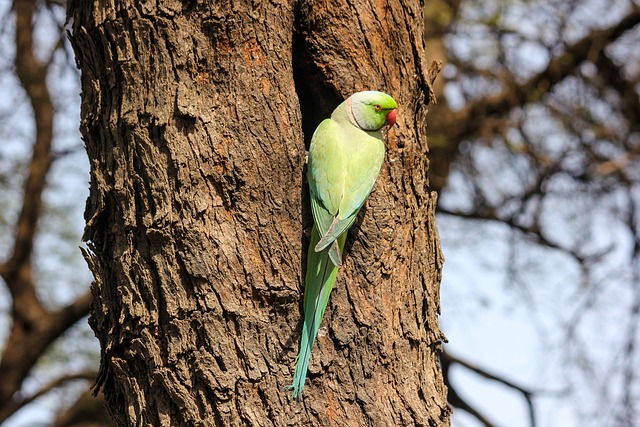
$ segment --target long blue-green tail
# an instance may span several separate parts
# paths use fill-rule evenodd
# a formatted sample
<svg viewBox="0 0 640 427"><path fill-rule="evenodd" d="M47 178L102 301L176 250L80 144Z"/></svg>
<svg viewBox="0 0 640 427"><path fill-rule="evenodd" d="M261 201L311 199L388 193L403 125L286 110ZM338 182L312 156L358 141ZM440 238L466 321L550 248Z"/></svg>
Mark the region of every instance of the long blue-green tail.
<svg viewBox="0 0 640 427"><path fill-rule="evenodd" d="M294 399L300 400L304 386L311 352L327 305L330 294L336 280L338 269L330 259L329 254L330 246L316 253L314 249L320 238L317 228L314 224L308 254L306 280L304 294L304 320L298 357L292 385L290 387ZM342 252L346 238L346 232L338 238L339 251Z"/></svg>

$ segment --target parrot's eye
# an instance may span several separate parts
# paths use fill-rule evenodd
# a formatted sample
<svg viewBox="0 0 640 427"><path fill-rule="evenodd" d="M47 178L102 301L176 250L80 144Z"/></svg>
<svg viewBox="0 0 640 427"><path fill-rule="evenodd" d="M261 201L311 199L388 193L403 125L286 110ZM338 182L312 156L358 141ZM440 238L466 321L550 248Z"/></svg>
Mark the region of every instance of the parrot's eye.
<svg viewBox="0 0 640 427"><path fill-rule="evenodd" d="M379 104L376 104L375 103L374 108L376 111L380 111L382 108Z"/></svg>

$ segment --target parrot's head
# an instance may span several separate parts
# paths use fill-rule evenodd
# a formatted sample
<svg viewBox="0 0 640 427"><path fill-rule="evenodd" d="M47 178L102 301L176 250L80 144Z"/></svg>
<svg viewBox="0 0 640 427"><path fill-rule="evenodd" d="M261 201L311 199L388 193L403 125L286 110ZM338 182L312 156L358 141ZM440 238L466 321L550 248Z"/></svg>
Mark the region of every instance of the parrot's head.
<svg viewBox="0 0 640 427"><path fill-rule="evenodd" d="M350 96L346 101L348 114L353 125L367 131L375 131L380 129L386 125L393 125L396 120L396 111L397 105L394 99L390 96L382 92L374 91L358 92Z"/></svg>

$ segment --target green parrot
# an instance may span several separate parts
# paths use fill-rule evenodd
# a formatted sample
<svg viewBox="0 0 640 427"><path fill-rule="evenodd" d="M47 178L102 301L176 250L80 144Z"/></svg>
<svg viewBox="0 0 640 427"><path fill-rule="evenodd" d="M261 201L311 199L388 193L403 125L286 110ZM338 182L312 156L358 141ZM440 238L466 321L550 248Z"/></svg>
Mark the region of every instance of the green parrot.
<svg viewBox="0 0 640 427"><path fill-rule="evenodd" d="M385 93L374 91L362 91L354 94L336 108L329 119L322 121L315 131L311 141L308 157L308 175L312 212L314 220L307 261L306 283L304 293L304 320L299 352L292 385L286 388L292 390L293 399L300 400L305 382L310 356L338 270L342 263L342 254L348 230L354 222L359 211L372 190L385 156L385 148L381 128L395 123L397 105L393 98Z"/></svg>

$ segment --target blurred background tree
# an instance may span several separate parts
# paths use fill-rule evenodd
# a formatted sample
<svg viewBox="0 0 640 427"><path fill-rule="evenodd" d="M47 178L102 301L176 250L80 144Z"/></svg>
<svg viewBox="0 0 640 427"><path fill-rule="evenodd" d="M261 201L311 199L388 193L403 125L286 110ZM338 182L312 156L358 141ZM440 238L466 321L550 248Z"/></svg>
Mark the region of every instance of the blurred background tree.
<svg viewBox="0 0 640 427"><path fill-rule="evenodd" d="M0 6L0 83L3 92L0 101L0 273L2 284L0 296L0 423L8 419L7 425L25 425L50 424L54 414L59 415L58 425L81 425L78 413L100 401L78 400L79 394L88 389L96 374L99 349L86 322L91 297L89 290L91 277L78 249L83 228L82 209L87 193L88 165L78 131L79 115L79 80L64 30L65 14L64 4L32 1L2 2Z"/></svg>
<svg viewBox="0 0 640 427"><path fill-rule="evenodd" d="M632 1L433 1L427 3L427 56L446 62L437 95L440 101L428 116L432 187L441 192L438 221L447 260L443 274L443 326L450 339L443 362L450 387L450 404L463 410L454 411L454 425L538 425L631 426L637 424L640 387L637 376L640 309L640 103L639 99L640 53L640 9ZM507 414L504 407L519 404L520 418ZM489 389L492 382L511 393L511 398ZM480 387L470 386L478 378L491 379Z"/></svg>
<svg viewBox="0 0 640 427"><path fill-rule="evenodd" d="M631 0L607 1L428 0L425 8L427 57L445 63L436 89L438 100L428 115L431 187L441 193L438 220L446 258L443 282L442 323L450 341L442 360L454 409L453 425L632 426L639 417L640 382L637 375L640 310L640 103L639 99L640 59L640 6ZM0 0L0 189L0 379L0 421L12 426L51 425L108 425L98 402L87 397L100 351L85 321L90 301L88 288L91 278L78 250L83 227L82 212L87 193L88 165L78 131L79 83L70 48L65 38L65 1Z"/></svg>

